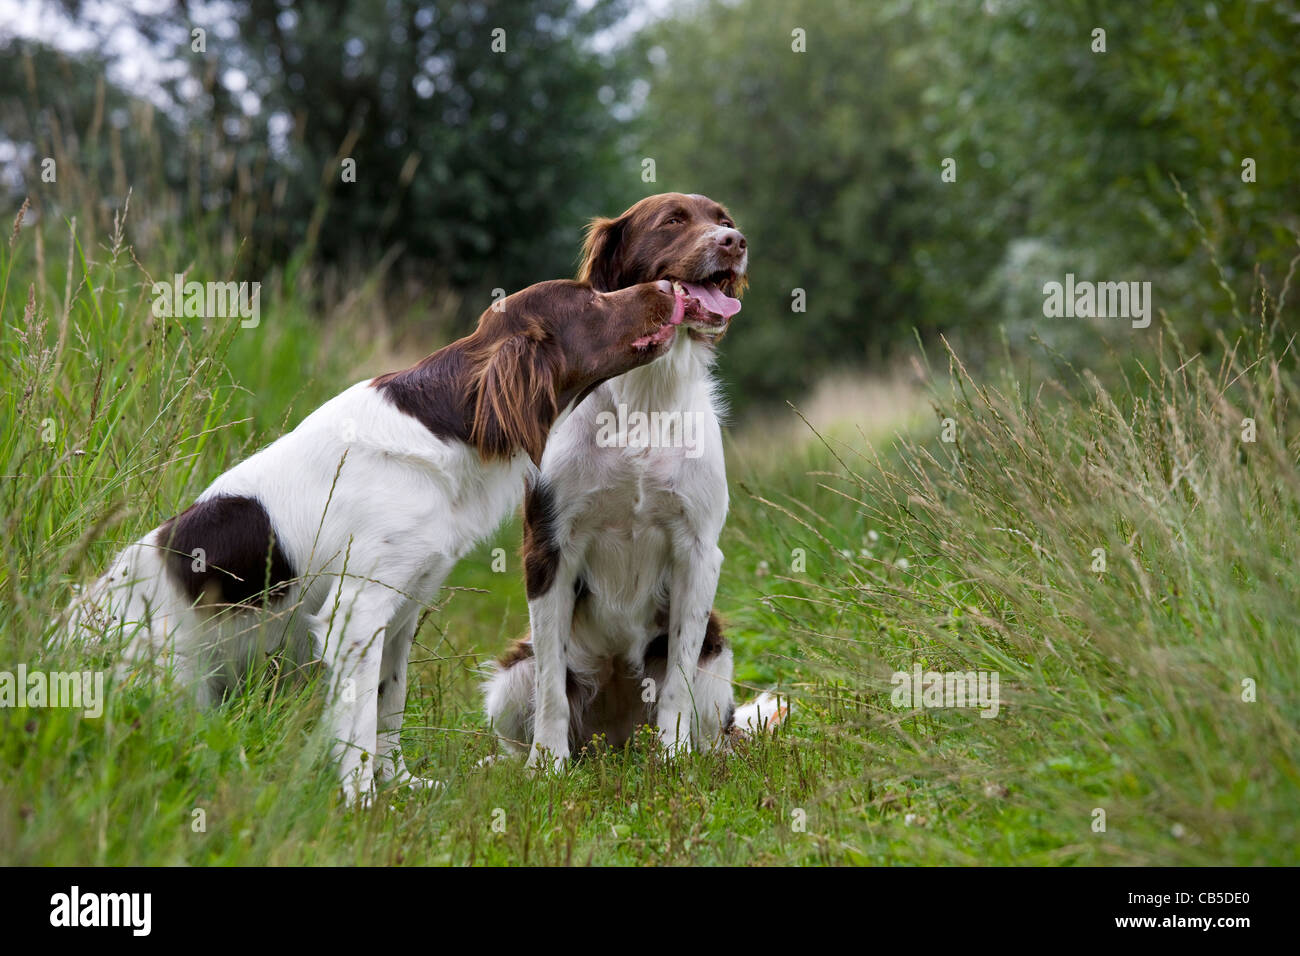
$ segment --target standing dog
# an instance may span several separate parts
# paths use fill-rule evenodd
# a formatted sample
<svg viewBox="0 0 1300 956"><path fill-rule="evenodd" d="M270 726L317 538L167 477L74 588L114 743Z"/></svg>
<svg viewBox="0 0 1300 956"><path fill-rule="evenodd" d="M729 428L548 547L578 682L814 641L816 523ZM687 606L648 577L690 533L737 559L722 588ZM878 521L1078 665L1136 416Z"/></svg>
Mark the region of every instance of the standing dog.
<svg viewBox="0 0 1300 956"><path fill-rule="evenodd" d="M203 704L215 702L265 653L284 646L297 661L323 660L329 673L328 719L348 798L368 793L375 778L409 780L399 748L406 693L407 662L419 611L430 601L456 562L514 509L557 416L599 383L655 359L671 349L682 325L708 321L696 304L665 281L607 293L580 282L556 281L533 285L484 311L475 332L429 356L413 367L356 384L319 408L288 434L221 475L190 508L124 550L75 605L73 627L101 637L121 632L129 663L170 665Z"/></svg>
<svg viewBox="0 0 1300 956"><path fill-rule="evenodd" d="M545 759L557 768L594 733L617 747L642 723L653 723L670 752L712 748L733 724L732 653L711 610L723 558L717 544L727 513L728 496L716 390L711 371L716 343L739 308L748 266L747 242L724 207L705 196L668 193L643 199L617 218L594 220L587 235L579 278L605 291L665 278L698 301L715 322L678 335L661 359L600 386L553 434L525 500L524 561L532 633L514 644L485 684L485 709L496 731L506 742L532 741L529 764ZM779 719L775 700L764 697L742 715L741 726L755 729ZM611 424L647 423L636 437Z"/></svg>

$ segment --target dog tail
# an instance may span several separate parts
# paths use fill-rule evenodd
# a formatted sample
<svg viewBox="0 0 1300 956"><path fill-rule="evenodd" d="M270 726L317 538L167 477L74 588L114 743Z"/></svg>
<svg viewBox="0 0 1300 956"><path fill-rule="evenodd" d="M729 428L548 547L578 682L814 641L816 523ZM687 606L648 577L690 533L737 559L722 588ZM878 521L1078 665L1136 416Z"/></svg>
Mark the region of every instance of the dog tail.
<svg viewBox="0 0 1300 956"><path fill-rule="evenodd" d="M733 726L743 734L749 736L764 732L770 732L788 719L791 707L790 699L781 697L771 692L764 692L756 698L736 707L733 719Z"/></svg>
<svg viewBox="0 0 1300 956"><path fill-rule="evenodd" d="M509 751L525 752L532 735L535 675L535 662L531 652L531 644L526 640L515 641L505 657L491 665L486 678L481 685L485 712L488 722Z"/></svg>

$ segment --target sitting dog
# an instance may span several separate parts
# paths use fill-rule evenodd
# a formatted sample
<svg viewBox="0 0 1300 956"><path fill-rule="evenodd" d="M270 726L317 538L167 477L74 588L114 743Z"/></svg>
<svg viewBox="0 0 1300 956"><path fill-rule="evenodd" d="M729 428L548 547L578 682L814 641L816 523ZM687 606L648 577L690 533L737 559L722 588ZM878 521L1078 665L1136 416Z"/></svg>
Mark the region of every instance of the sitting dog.
<svg viewBox="0 0 1300 956"><path fill-rule="evenodd" d="M545 759L557 768L593 734L618 747L644 722L655 726L670 752L713 748L734 727L743 732L772 727L786 712L769 694L735 712L731 682L734 661L712 606L723 557L717 545L729 501L716 389L711 372L716 344L739 309L748 267L747 241L725 208L705 196L670 193L645 198L615 219L596 219L588 231L579 278L601 290L614 290L667 278L715 320L678 335L659 360L603 384L554 432L525 498L524 560L531 630L500 659L483 687L488 720L508 746L531 742L529 764ZM640 437L610 434L609 423L633 421L650 423Z"/></svg>
<svg viewBox="0 0 1300 956"><path fill-rule="evenodd" d="M482 313L476 331L408 368L356 384L314 411L297 428L218 477L191 507L125 549L74 605L72 632L104 639L120 634L128 663L169 665L203 705L218 701L262 655L282 647L298 662L324 661L328 678L327 718L336 743L334 753L349 800L369 793L375 778L410 781L399 748L406 693L407 663L419 612L431 600L456 562L515 508L557 417L603 381L653 360L670 349L681 328L714 327L697 303L664 281L607 293L574 281L551 281L517 292Z"/></svg>

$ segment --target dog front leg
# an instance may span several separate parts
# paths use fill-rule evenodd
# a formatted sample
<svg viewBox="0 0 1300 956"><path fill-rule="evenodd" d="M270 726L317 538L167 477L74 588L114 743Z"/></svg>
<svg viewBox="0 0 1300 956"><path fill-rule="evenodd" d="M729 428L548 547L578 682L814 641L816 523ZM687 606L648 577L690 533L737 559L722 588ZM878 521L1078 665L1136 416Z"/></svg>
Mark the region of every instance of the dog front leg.
<svg viewBox="0 0 1300 956"><path fill-rule="evenodd" d="M533 586L536 579L530 576L529 612L535 664L534 733L527 766L536 767L549 761L551 769L561 770L570 755L569 738L571 714L566 690L567 672L567 646L570 635L575 604L573 570L556 556L557 572L544 590Z"/></svg>
<svg viewBox="0 0 1300 956"><path fill-rule="evenodd" d="M717 546L696 538L674 555L669 603L669 620L667 670L657 697L658 709L657 723L660 739L672 755L690 751L692 733L698 730L694 691L699 659L724 557Z"/></svg>
<svg viewBox="0 0 1300 956"><path fill-rule="evenodd" d="M321 653L328 672L328 700L326 710L326 725L333 735L332 754L337 764L345 798L350 806L358 799L368 802L373 785L377 749L378 691L382 673L386 629L397 610L400 599L394 590L376 584L340 584L331 608L331 618L321 623L327 631Z"/></svg>
<svg viewBox="0 0 1300 956"><path fill-rule="evenodd" d="M419 605L414 604L401 615L400 622L393 625L385 642L378 691L377 753L375 771L379 780L396 782L413 788L436 786L436 781L412 776L406 768L401 748L401 732L406 704L408 662L418 618Z"/></svg>

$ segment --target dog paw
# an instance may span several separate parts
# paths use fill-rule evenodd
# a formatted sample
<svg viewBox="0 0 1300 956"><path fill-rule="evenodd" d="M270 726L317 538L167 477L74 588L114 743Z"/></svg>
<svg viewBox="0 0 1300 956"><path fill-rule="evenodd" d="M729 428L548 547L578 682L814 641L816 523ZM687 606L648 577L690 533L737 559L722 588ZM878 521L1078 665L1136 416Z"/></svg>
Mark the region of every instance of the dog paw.
<svg viewBox="0 0 1300 956"><path fill-rule="evenodd" d="M409 772L404 763L399 761L395 768L389 768L387 772L381 774L380 778L385 789L403 788L413 791L428 790L441 791L446 788L446 782L434 778L420 777Z"/></svg>
<svg viewBox="0 0 1300 956"><path fill-rule="evenodd" d="M342 789L344 804L349 809L370 810L374 804L374 793L372 789L368 789L359 792L356 788L349 784L345 784Z"/></svg>
<svg viewBox="0 0 1300 956"><path fill-rule="evenodd" d="M553 750L544 746L534 745L530 753L526 767L530 774L537 776L553 773L559 774L564 772L569 758L568 747Z"/></svg>
<svg viewBox="0 0 1300 956"><path fill-rule="evenodd" d="M689 717L683 716L679 719L670 717L662 721L656 729L659 747L665 756L672 759L691 753L693 749L689 728Z"/></svg>
<svg viewBox="0 0 1300 956"><path fill-rule="evenodd" d="M693 748L689 740L674 740L676 741L666 742L663 745L664 754L670 759L677 759L688 755L693 752Z"/></svg>

